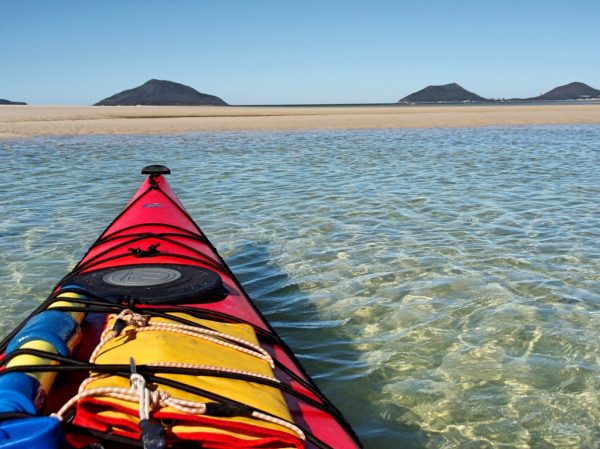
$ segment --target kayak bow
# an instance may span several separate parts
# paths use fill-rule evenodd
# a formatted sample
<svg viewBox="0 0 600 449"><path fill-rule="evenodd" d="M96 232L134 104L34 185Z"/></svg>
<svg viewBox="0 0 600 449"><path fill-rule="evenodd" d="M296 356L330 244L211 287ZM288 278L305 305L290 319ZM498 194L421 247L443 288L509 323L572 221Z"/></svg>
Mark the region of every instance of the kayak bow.
<svg viewBox="0 0 600 449"><path fill-rule="evenodd" d="M72 271L59 281L51 294L30 316L0 343L0 448L88 448L139 447L157 449L166 447L351 449L362 447L349 424L309 377L291 351L257 309L223 259L183 207L164 178L170 169L154 164L141 172L148 176L122 212L111 223Z"/></svg>

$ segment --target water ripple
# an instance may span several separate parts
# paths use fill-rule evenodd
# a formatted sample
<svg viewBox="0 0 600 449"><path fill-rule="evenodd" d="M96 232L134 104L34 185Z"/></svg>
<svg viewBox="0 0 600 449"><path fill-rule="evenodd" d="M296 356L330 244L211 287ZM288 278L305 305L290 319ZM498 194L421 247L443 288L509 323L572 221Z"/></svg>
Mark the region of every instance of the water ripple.
<svg viewBox="0 0 600 449"><path fill-rule="evenodd" d="M596 126L270 133L214 133L160 136L46 138L0 142L2 212L0 222L1 334L5 334L48 294L53 284L76 262L140 183L139 169L149 163L165 163L172 168L174 189L276 328L295 350L317 382L353 423L368 448L596 448L600 435L600 198L600 127Z"/></svg>

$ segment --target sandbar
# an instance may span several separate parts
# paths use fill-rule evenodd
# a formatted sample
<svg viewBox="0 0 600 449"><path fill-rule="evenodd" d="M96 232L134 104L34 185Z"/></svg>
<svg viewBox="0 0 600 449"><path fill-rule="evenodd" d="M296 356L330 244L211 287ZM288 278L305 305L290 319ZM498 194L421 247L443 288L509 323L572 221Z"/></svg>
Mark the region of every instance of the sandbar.
<svg viewBox="0 0 600 449"><path fill-rule="evenodd" d="M460 127L600 124L600 102L583 102L574 104L524 104L413 106L235 106L117 106L113 107L75 106L0 106L0 139L27 138L46 135L64 136L75 135L149 134L228 131L280 131L313 130Z"/></svg>

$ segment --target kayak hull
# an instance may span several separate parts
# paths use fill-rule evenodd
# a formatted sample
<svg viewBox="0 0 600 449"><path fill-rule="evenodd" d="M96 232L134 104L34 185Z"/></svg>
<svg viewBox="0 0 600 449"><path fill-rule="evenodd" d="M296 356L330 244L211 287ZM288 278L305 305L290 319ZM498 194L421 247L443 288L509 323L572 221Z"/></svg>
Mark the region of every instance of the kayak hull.
<svg viewBox="0 0 600 449"><path fill-rule="evenodd" d="M290 426L300 429L294 436L306 448L359 448L360 443L351 428L339 412L319 390L301 366L291 350L279 337L251 300L216 249L188 214L165 179L166 167L147 170L148 176L123 210L106 229L71 272L58 282L47 302L43 304L20 326L5 339L0 349L11 357L15 349L7 349L12 344L19 352L27 351L22 344L14 342L23 332L31 334L29 323L42 313L43 320L52 313L68 314L80 330L67 355L76 363L90 362L107 332L107 325L117 314L103 311L103 307L134 311L134 316L184 313L187 321L200 319L219 328L251 329L257 340L257 351L263 352L272 365L273 381L264 382L283 385L274 387L284 400ZM84 382L90 371L72 369L52 374L57 380L44 393L44 403L37 415L43 417L59 411L78 391L77 386ZM76 445L89 439L98 439L99 435L86 434L85 425L69 423L67 418L63 427L68 444ZM38 356L39 364L49 363L68 365L66 361L55 362ZM178 439L166 440L167 447L178 447ZM3 371L18 370L13 366L8 363L3 364ZM125 439L121 444L134 444L135 438ZM47 337L38 335L30 338L46 341ZM2 378L6 375L0 372L0 391Z"/></svg>

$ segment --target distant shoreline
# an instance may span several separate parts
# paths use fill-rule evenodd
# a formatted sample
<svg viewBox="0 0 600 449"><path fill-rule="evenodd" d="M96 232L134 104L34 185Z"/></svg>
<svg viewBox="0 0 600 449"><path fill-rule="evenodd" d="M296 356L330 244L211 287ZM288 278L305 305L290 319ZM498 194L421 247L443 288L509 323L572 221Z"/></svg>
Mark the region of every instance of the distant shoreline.
<svg viewBox="0 0 600 449"><path fill-rule="evenodd" d="M510 106L533 105L542 105L546 106L557 105L571 105L600 104L600 99L592 99L588 100L513 100L499 101L477 102L430 102L408 103L394 102L396 103L334 103L312 104L260 104L238 105L228 105L228 107L237 108L268 108L272 107L291 108L300 108L353 107L427 107L436 106L434 107L454 106L476 107L489 106Z"/></svg>
<svg viewBox="0 0 600 449"><path fill-rule="evenodd" d="M462 127L537 125L557 125L600 124L600 101L553 102L480 104L482 103L399 105L289 105L267 106L49 106L0 106L0 139L26 138L45 135L110 135L133 134L161 134L196 132L235 131L278 131L360 129Z"/></svg>

